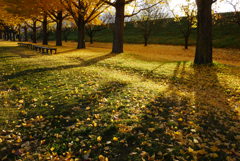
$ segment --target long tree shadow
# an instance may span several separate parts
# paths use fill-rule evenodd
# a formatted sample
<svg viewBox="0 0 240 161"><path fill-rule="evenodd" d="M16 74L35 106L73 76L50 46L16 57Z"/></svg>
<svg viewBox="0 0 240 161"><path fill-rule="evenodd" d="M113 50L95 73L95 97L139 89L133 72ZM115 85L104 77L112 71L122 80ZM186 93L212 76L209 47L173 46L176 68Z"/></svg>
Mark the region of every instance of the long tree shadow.
<svg viewBox="0 0 240 161"><path fill-rule="evenodd" d="M194 67L194 72L190 74L188 78L192 85L188 86L183 86L178 83L178 79L185 79L183 75L186 75L185 70L186 63L181 63L179 62L176 67L166 92L160 94L154 101L150 102L142 112L142 116L140 126L134 129L135 131L135 135L139 133L144 133L152 147L151 148L147 146L142 149L150 153L149 156L156 154L160 151L160 154L154 159L171 160L175 160L181 158L187 160L197 159L198 160L225 160L229 157L237 160L237 156L240 143L236 136L239 136L240 132L240 122L238 117L229 103L229 96L226 94L225 89L218 80L216 67ZM193 92L195 97L194 103L192 98L181 94L181 87L191 93ZM230 149L233 153L227 153ZM141 145L136 141L137 146Z"/></svg>
<svg viewBox="0 0 240 161"><path fill-rule="evenodd" d="M37 53L33 51L20 47L16 46L14 46L12 47L0 47L1 48L0 53L0 54L2 53L4 54L9 52L10 53L15 53L13 54L17 55L22 58L31 58L37 55ZM0 57L1 58L11 58L11 56L2 56L4 57ZM18 56L14 56L12 57L16 57Z"/></svg>
<svg viewBox="0 0 240 161"><path fill-rule="evenodd" d="M226 160L226 157L229 156L237 159L234 153L240 150L240 142L234 137L240 135L239 119L234 111L234 107L230 106L229 97L226 92L226 85L225 87L219 82L217 74L217 67L199 67L194 67L194 75L192 75L192 80L194 85L192 89L194 90L195 96L195 100L196 112L195 116L196 118L196 122L201 129L199 129L199 134L202 140L210 140L210 145L208 146L217 147L214 149L210 149L210 151L214 152L219 156L211 160ZM200 160L206 160L210 156L203 156ZM230 150L228 149L232 149L233 153L226 153L226 150ZM236 148L234 144L237 144Z"/></svg>
<svg viewBox="0 0 240 161"><path fill-rule="evenodd" d="M0 60L1 59L14 58L20 57L18 56L0 56Z"/></svg>
<svg viewBox="0 0 240 161"><path fill-rule="evenodd" d="M68 49L70 50L66 50L56 53L58 54L62 54L69 53L77 51L79 51L79 49Z"/></svg>
<svg viewBox="0 0 240 161"><path fill-rule="evenodd" d="M85 66L90 66L106 59L108 59L116 56L118 55L113 53L109 53L105 55L103 55L95 58L89 59L91 60L85 60L80 58L76 58L74 59L79 60L83 63L80 64L84 67Z"/></svg>
<svg viewBox="0 0 240 161"><path fill-rule="evenodd" d="M176 81L181 74L185 72L186 62L178 62L169 81L170 82L168 87L164 93L159 93L159 96L157 97L143 108L141 112L141 118L139 118L140 121L137 127L134 128L132 132L132 136L128 139L128 143L132 145L134 148L139 147L143 148L141 150L147 152L147 155L143 156L144 159L148 159L154 156L153 160L175 160L179 157L183 157L180 155L180 151L183 150L181 142L180 142L183 136L183 131L185 127L177 120L181 117L185 120L187 116L181 116L181 112L186 110L188 104L190 100L186 97L181 97L177 94ZM144 133L144 139L143 135Z"/></svg>
<svg viewBox="0 0 240 161"><path fill-rule="evenodd" d="M167 82L176 81L180 84L183 83L184 85L184 81L182 81L182 79L177 78L179 77L169 76L167 75L162 73L156 72L155 71L160 68L166 64L171 63L183 64L182 75L186 74L185 73L185 69L187 62L185 61L180 61L178 62L161 62L161 64L154 68L150 70L134 68L133 67L123 66L115 64L113 65L109 63L98 63L97 66L105 67L110 69L119 70L128 74L134 74L139 76L144 80L151 80L155 82Z"/></svg>
<svg viewBox="0 0 240 161"><path fill-rule="evenodd" d="M23 118L24 123L20 123L19 130L26 136L20 141L28 145L24 148L22 145L14 142L2 145L0 146L5 148L1 149L0 158L8 156L7 160L15 160L24 153L30 151L36 153L44 151L43 145L44 147L43 141L47 143L48 146L53 146L57 149L55 151L61 155L64 152L68 151L69 146L69 142L73 138L79 138L83 142L71 144L71 148L75 154L79 157L83 155L78 149L88 149L93 144L98 144L88 136L92 135L97 136L99 135L103 137L102 140L106 141L110 138L117 132L117 128L110 125L106 127L105 124L110 122L112 109L107 108L108 102L102 101L116 95L121 92L128 85L125 83L116 81L112 81L103 84L94 92L82 96L71 103L59 104L54 104L55 109L43 109L42 107L37 110L29 111L29 114ZM95 154L102 154L104 150L103 148L92 148ZM13 135L14 131L8 132L0 133L1 137L7 138L8 135ZM93 121L94 121L98 123L97 128ZM65 95L61 95L62 99L64 100ZM28 125L30 126L22 126L22 124ZM88 145L90 139L92 143ZM43 118L38 117L43 115Z"/></svg>
<svg viewBox="0 0 240 161"><path fill-rule="evenodd" d="M88 60L84 61L86 60L79 58L75 58L81 61L80 62L79 64L71 65L66 65L54 67L48 67L32 69L22 71L18 72L15 73L10 75L6 75L2 76L1 81L5 81L10 79L14 79L22 76L35 74L36 73L44 72L57 70L72 69L70 68L84 67L93 65L99 62L100 61L111 58L115 56L117 56L117 54L114 54L110 53L99 57Z"/></svg>

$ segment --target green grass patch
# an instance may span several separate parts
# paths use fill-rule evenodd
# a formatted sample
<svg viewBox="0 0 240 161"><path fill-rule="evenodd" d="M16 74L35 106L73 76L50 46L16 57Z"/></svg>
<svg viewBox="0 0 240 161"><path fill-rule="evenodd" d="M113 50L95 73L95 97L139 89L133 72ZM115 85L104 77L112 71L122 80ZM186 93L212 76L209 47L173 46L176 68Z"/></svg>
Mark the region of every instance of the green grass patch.
<svg viewBox="0 0 240 161"><path fill-rule="evenodd" d="M108 54L95 48L91 48L52 56L46 55L41 55L23 48L8 46L0 47L0 70L1 74L0 83L0 104L2 105L0 113L0 158L7 160L39 160L56 159L103 160L107 158L111 160L190 160L196 159L201 160L218 160L237 159L240 151L239 140L240 132L239 128L240 74L238 67L229 66L218 64L212 67L193 67L191 62L185 61L149 61L139 58L131 53L117 54Z"/></svg>

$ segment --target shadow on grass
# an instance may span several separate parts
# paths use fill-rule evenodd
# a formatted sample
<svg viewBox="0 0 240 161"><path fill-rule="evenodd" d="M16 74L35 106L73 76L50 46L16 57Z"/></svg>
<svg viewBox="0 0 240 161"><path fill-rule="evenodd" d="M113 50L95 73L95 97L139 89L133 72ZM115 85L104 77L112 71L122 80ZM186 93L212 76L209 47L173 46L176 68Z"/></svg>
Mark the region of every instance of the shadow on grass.
<svg viewBox="0 0 240 161"><path fill-rule="evenodd" d="M74 97L73 103L67 100L64 104L54 104L55 109L45 109L41 108L36 112L30 112L24 123L31 123L35 125L34 127L21 127L22 136L34 136L34 138L25 137L23 141L25 143L30 142L30 149L25 149L16 143L6 145L8 148L1 155L8 154L12 158L19 157L19 153L26 153L26 151L41 153L49 151L50 147L55 147L54 152L61 154L71 149L76 156L82 156L78 149L87 150L92 149L93 158L107 151L110 159L122 161L129 160L130 153L140 148L137 158L139 161L141 157L149 160L148 156L140 156L139 154L144 151L148 152L150 157L156 154L154 160L227 160L226 156L237 159L237 153L240 149L239 143L234 136L239 136L239 121L233 117L236 115L231 111L231 107L228 102L229 96L225 94L225 87L219 82L216 68L212 67L195 67L193 73L186 73L186 62L178 62L171 77L165 77L169 85L166 91L148 103L141 113L137 126L130 132L122 134L126 141L127 146L123 144L113 142L109 145L104 144L113 138L114 134L118 133L118 127L111 122L112 117L112 108L111 96L120 94L124 95L123 90L128 84L117 81L105 83L91 93L86 92L82 95ZM140 75L145 78L157 80L161 78L151 72L141 75L144 71L137 70L132 73ZM85 61L80 58L81 66L88 66L105 59L100 57ZM34 118L38 115L43 115L45 120L38 122L32 122L30 118ZM179 94L184 86L184 91L194 95L193 101L187 96ZM188 87L180 83L188 76ZM96 142L96 136L102 136L102 143ZM58 99L63 101L66 97L63 93ZM204 150L206 153L197 154L198 150ZM42 140L45 140L47 144L40 145ZM188 152L191 147L196 153ZM16 152L10 155L9 153L14 149ZM127 68L126 71L131 72L132 68ZM100 119L96 119L99 113L101 115ZM93 120L98 123L95 127ZM37 158L27 159L30 160L36 160ZM111 151L105 149L107 146ZM106 58L111 57L109 54ZM218 148L211 148L215 146Z"/></svg>
<svg viewBox="0 0 240 161"><path fill-rule="evenodd" d="M117 70L121 70L122 72L126 72L128 75L128 73L137 75L143 78L144 81L149 79L156 82L165 82L174 81L180 84L183 83L182 79L179 78L175 76L169 76L165 74L162 74L158 72L153 72L160 68L166 64L170 63L168 62L163 62L158 66L156 67L151 70L137 69L138 68L129 67L118 65L113 65L105 63L98 63L97 66L105 67L111 69ZM179 64L183 63L184 65L184 69L182 70L186 70L185 69L187 62L185 61L182 61L178 62L173 62ZM182 71L183 76L184 74L186 72Z"/></svg>
<svg viewBox="0 0 240 161"><path fill-rule="evenodd" d="M22 58L30 58L36 56L36 55L35 51L31 51L30 49L23 48L21 47L12 46L14 47L0 47L1 48L0 53L0 54L13 53L20 56ZM0 59L3 58L10 58L19 57L17 56L2 56L4 57L0 57Z"/></svg>
<svg viewBox="0 0 240 161"><path fill-rule="evenodd" d="M169 80L169 85L167 89L164 93L159 93L159 96L152 101L147 104L145 108L141 111L141 115L139 126L134 129L134 133L137 134L141 133L145 134L144 140L148 140L148 141L142 150L147 152L149 156L145 156L145 160L146 159L154 155L154 160L173 160L184 156L181 156L180 150L185 150L182 145L178 139L182 138L182 130L184 130L184 126L181 125L178 120L179 117L186 117L181 115L181 111L185 110L190 102L189 98L185 97L181 97L177 94L176 81L179 74L183 74L185 71L186 62L178 62L173 72L173 74ZM135 145L140 147L142 143L140 141L139 145ZM136 142L139 138L135 138Z"/></svg>
<svg viewBox="0 0 240 161"><path fill-rule="evenodd" d="M20 56L0 56L0 59L4 59L13 58L18 58Z"/></svg>
<svg viewBox="0 0 240 161"><path fill-rule="evenodd" d="M193 88L195 94L196 118L196 123L203 129L198 132L202 137L202 139L206 139L213 142L218 142L218 145L216 145L220 150L216 152L219 156L216 160L225 160L228 155L224 150L232 148L237 151L240 151L240 142L234 137L239 135L240 133L239 123L237 114L234 111L234 107L230 105L230 96L226 93L227 85L223 86L224 82L220 83L217 74L217 67L203 67L194 67L194 75L192 75L192 79L195 85ZM237 143L238 147L230 147ZM234 92L233 88L231 92ZM231 144L228 147L227 144ZM232 157L237 157L233 155ZM237 92L234 94L237 95Z"/></svg>
<svg viewBox="0 0 240 161"><path fill-rule="evenodd" d="M187 96L179 94L180 93L180 87L175 80L179 78L184 79L183 73L186 77L185 68L185 63L179 62L176 66L168 88L164 93L160 93L158 97L154 101L150 102L142 112L139 125L135 130L134 134L145 133L145 138L148 142L142 150L148 152L150 157L154 154L161 153L154 159L165 160L173 160L181 158L188 160L196 159L201 161L206 160L227 160L227 157L238 159L238 155L235 155L240 151L239 147L240 143L235 137L240 135L239 120L237 114L233 112L233 110L229 103L229 96L225 94L225 87L219 81L215 67L194 67L194 72L190 73L190 79L192 86L186 87L189 92L194 94L194 100L193 100ZM142 137L135 137L136 146L140 146L138 140ZM193 153L189 151L189 147L195 152ZM231 149L234 153L227 153Z"/></svg>
<svg viewBox="0 0 240 161"><path fill-rule="evenodd" d="M64 54L73 52L78 51L80 50L78 49L69 49L71 50L67 50L60 52L56 53L58 54Z"/></svg>
<svg viewBox="0 0 240 161"><path fill-rule="evenodd" d="M35 73L51 71L56 70L61 70L75 68L80 67L84 67L93 65L99 62L100 61L111 58L115 56L117 56L117 54L114 54L111 53L95 58L85 61L84 59L78 58L79 61L80 59L80 63L75 65L66 65L54 67L48 67L33 69L26 70L15 73L11 75L5 75L2 77L2 81L5 81L10 79L14 79L22 76L35 74Z"/></svg>
<svg viewBox="0 0 240 161"><path fill-rule="evenodd" d="M61 154L69 150L69 143L72 139L79 138L82 142L76 142L70 146L74 153L79 157L83 155L79 150L80 149L86 150L95 144L95 146L91 148L94 153L99 155L103 153L104 149L100 148L97 148L96 138L88 138L92 135L101 136L104 143L105 142L113 137L114 134L118 132L117 128L110 123L112 109L108 108L109 102L102 101L112 96L122 93L122 90L128 85L125 83L116 81L112 81L103 84L93 93L86 94L81 97L77 97L73 103L60 104L54 103L55 109L47 108L41 108L29 111L28 115L25 117L24 122L33 126L22 126L21 121L18 130L24 135L20 144L14 141L2 143L0 147L1 148L0 159L7 156L6 160L15 160L20 157L21 158L27 157L24 154L28 152L40 153L45 150L46 152L50 149L45 146L55 147L55 152ZM11 132L1 132L1 137L11 140L11 138L6 138ZM34 120L40 115L42 115L44 119ZM99 124L95 127L92 122L94 120ZM35 160L40 158L33 155L31 159ZM65 95L63 95L59 99L64 100ZM98 114L101 119L95 119ZM56 134L62 136L56 138ZM42 140L47 143L42 144ZM92 107L89 109L85 108L87 107ZM35 136L30 138L29 136ZM120 152L123 149L119 149Z"/></svg>

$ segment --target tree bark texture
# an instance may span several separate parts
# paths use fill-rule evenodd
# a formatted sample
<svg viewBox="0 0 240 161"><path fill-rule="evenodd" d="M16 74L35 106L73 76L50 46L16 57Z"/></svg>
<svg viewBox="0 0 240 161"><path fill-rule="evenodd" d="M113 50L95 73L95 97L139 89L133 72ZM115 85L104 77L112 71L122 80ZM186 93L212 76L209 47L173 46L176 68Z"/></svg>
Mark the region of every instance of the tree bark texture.
<svg viewBox="0 0 240 161"><path fill-rule="evenodd" d="M77 27L78 25L78 44L77 49L82 49L86 48L85 41L85 24L82 18L81 21L79 17L78 23Z"/></svg>
<svg viewBox="0 0 240 161"><path fill-rule="evenodd" d="M3 33L4 32L0 31L0 39L3 39Z"/></svg>
<svg viewBox="0 0 240 161"><path fill-rule="evenodd" d="M212 64L212 9L211 11L213 1L211 0L197 0L198 14L197 16L198 20L197 42L195 57L194 63L197 64Z"/></svg>
<svg viewBox="0 0 240 161"><path fill-rule="evenodd" d="M33 43L37 43L37 21L34 20L33 22L32 31L33 31L32 36L32 41Z"/></svg>
<svg viewBox="0 0 240 161"><path fill-rule="evenodd" d="M59 12L58 12L57 16L57 20L56 35L56 46L62 46L62 29L63 15L62 11L61 11Z"/></svg>
<svg viewBox="0 0 240 161"><path fill-rule="evenodd" d="M42 32L43 36L42 42L43 40L42 44L44 45L48 45L48 31L47 27L48 27L47 15L45 13L44 15L42 25L43 34Z"/></svg>
<svg viewBox="0 0 240 161"><path fill-rule="evenodd" d="M112 49L112 53L122 53L123 51L123 42L124 26L124 18L125 14L124 16L125 4L125 0L118 0L115 5L116 12L114 28L113 43Z"/></svg>
<svg viewBox="0 0 240 161"><path fill-rule="evenodd" d="M24 41L27 42L28 40L28 29L25 25L24 30Z"/></svg>

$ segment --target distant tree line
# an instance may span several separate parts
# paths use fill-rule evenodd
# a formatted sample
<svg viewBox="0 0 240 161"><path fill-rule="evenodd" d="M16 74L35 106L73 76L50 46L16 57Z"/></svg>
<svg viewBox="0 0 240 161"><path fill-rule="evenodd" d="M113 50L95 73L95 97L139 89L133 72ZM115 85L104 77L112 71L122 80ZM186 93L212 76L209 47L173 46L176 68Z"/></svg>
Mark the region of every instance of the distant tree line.
<svg viewBox="0 0 240 161"><path fill-rule="evenodd" d="M197 30L197 36L196 51L194 63L197 64L212 64L212 25L219 17L212 13L212 5L218 0L197 0L193 2L186 0L187 3L185 3L179 6L183 16L178 15L174 10L168 8L168 1L160 0L38 0L34 1L30 0L0 0L1 7L0 12L0 38L6 40L17 41L28 41L29 37L33 43L37 43L38 33L40 32L43 45L48 45L49 37L49 33L55 31L56 46L62 46L63 38L66 42L70 33L74 30L76 30L78 35L77 42L78 42L77 49L86 48L85 41L85 34L89 36L90 42L93 43L93 40L96 33L104 29L111 24L113 34L112 49L112 53L123 53L123 44L124 26L126 21L130 21L134 22L136 27L140 29L144 41L144 45L147 46L149 42L149 39L152 34L156 21L160 21L171 15L173 15L175 21L184 38L185 45L185 49L188 49L188 43L191 32L195 27ZM228 3L231 4L235 12L231 16L231 21L240 25L239 7L239 3L232 0L228 0Z"/></svg>

